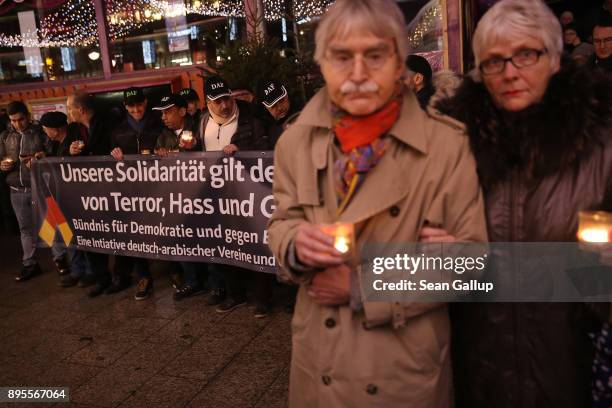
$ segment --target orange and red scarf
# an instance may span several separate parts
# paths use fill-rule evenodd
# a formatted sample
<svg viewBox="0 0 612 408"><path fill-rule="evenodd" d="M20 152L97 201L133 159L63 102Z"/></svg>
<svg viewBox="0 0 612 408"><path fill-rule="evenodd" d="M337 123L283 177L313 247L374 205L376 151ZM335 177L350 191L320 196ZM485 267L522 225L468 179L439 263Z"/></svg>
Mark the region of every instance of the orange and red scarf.
<svg viewBox="0 0 612 408"><path fill-rule="evenodd" d="M338 215L342 213L362 183L369 171L374 168L384 154L386 145L380 137L387 133L398 119L401 107L401 98L394 98L381 109L370 115L362 117L356 117L339 110L333 111L333 131L345 156L334 163L334 177L336 181L336 191L338 195Z"/></svg>

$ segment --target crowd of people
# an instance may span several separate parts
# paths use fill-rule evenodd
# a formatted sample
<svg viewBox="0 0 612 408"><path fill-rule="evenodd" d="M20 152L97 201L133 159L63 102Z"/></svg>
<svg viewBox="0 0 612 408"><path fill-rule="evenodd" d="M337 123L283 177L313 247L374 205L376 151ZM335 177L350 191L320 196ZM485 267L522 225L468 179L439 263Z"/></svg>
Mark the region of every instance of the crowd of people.
<svg viewBox="0 0 612 408"><path fill-rule="evenodd" d="M81 92L66 97L67 115L58 111L44 113L38 122L33 120L24 101L13 101L7 106L8 127L0 138L1 171L10 193L11 205L18 222L23 254L22 267L15 279L23 282L41 273L35 254L37 234L32 223L32 200L30 168L33 160L59 156L97 156L110 155L117 160L123 160L125 155L156 155L164 158L169 152L200 151L222 151L227 155L250 150L272 150L287 121L295 113L287 88L278 81L270 80L260 84L256 101L250 103L234 98L228 84L221 77L211 76L205 80L206 109L202 110L197 92L189 88L165 95L158 101L150 104L142 89L133 87L123 90L124 117L119 121L99 109L94 95ZM205 294L207 304L216 305L219 312L228 312L246 303L247 288L254 292L256 318L268 315L275 280L273 275L253 272L241 268L224 265L209 265L197 262L180 262L170 265L175 288L174 299L178 301L199 294ZM65 288L74 286L91 287L88 293L91 297L119 292L131 286L133 273L138 277L134 299L146 300L154 289L148 259L116 255L112 263L107 254L79 250L63 245L58 234L52 248L53 259L59 274L59 285Z"/></svg>
<svg viewBox="0 0 612 408"><path fill-rule="evenodd" d="M404 16L394 0L336 0L317 27L315 57L326 85L299 111L290 101L288 89L276 80L260 84L252 104L235 98L229 84L220 77L206 77L204 110L194 89L184 89L150 103L139 88L124 90L125 118L116 126L96 110L94 97L80 92L67 98L68 115L54 111L33 122L23 101L8 104L9 127L0 137L1 165L20 229L24 265L15 280L25 281L40 273L35 257L29 172L32 161L48 156L112 155L118 161L128 154L153 154L163 157L171 151L221 151L227 155L246 150L275 150L274 193L276 208L269 224L269 245L281 268L280 276L298 289L293 318L289 404L292 408L389 406L432 407L612 407L612 384L610 347L610 310L607 303L484 303L462 304L366 301L358 272L365 259L349 263L324 227L339 221L353 224L358 248L367 243L432 242L575 242L579 210L612 210L612 102L610 1L606 1L588 41L581 40L570 12L557 17L542 0L500 0L479 20L473 39L474 69L463 77L450 72L433 72L425 57L409 54ZM173 296L177 301L206 291L206 303L225 313L245 304L247 289L254 293L256 317L267 315L274 277L231 266L181 262L174 266L182 278ZM135 300L147 299L153 286L147 259L117 256L111 272L108 255L57 246L52 251L62 287L92 285L89 296L118 292L130 286L132 273L138 276Z"/></svg>

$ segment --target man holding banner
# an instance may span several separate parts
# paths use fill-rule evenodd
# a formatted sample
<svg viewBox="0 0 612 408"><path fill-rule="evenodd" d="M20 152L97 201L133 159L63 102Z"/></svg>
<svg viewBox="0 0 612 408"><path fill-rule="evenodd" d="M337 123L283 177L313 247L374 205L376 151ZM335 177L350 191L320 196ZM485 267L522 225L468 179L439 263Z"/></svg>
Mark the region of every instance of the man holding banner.
<svg viewBox="0 0 612 408"><path fill-rule="evenodd" d="M112 133L111 140L111 155L117 160L123 160L124 154L139 155L137 154L149 155L154 151L157 140L161 133L163 126L159 118L148 109L148 101L141 89L132 87L124 90L124 105L127 113L125 118ZM135 300L144 300L149 297L153 289L153 280L149 268L149 262L143 258L123 256L116 256L113 274L114 281L119 284L111 288L118 291L130 284L132 271L135 270L139 279L135 295Z"/></svg>
<svg viewBox="0 0 612 408"><path fill-rule="evenodd" d="M81 92L67 97L67 107L68 113L73 121L85 127L87 131L87 136L85 141L75 141L70 146L70 154L74 156L79 155L91 156L94 155L108 155L110 148L110 135L112 131L113 121L106 117L96 109L94 96ZM95 252L87 252L87 258L94 274L96 277L96 285L87 293L91 297L101 296L111 284L111 275L108 267L109 259L107 254Z"/></svg>
<svg viewBox="0 0 612 408"><path fill-rule="evenodd" d="M59 285L66 288L79 284L83 287L93 283L93 275L89 266L84 252L73 247L66 249L71 243L72 233L62 226L65 222L65 218L59 209L50 186L46 185L46 190L47 213L39 235L52 250L57 265L65 265L65 269L60 269L60 278ZM68 126L67 117L63 112L53 111L42 115L40 122L46 134L52 142L49 150L50 156L69 156L70 145L75 141L80 139L81 135L77 126ZM59 234L56 233L59 228ZM70 264L68 269L68 261Z"/></svg>
<svg viewBox="0 0 612 408"><path fill-rule="evenodd" d="M334 238L326 233L335 222L348 223L355 229L356 249L370 243L418 242L419 233L426 224L442 225L462 242L487 240L483 206L474 160L461 124L439 114L421 110L417 98L400 84L408 48L403 14L394 0L338 0L329 9L317 29L315 58L320 66L326 85L305 107L297 120L280 138L275 150L274 196L278 205L269 223L270 247L287 275L300 285L292 326L293 331L289 407L365 407L372 406L451 407L450 327L446 303L370 302L362 298L361 273L368 260L358 257L350 263L334 245Z"/></svg>
<svg viewBox="0 0 612 408"><path fill-rule="evenodd" d="M231 88L223 78L212 76L206 79L204 91L206 95L208 111L201 117L200 132L204 151L222 151L227 155L231 155L238 151L259 150L269 150L262 123L253 114L248 103L242 101L238 101L233 97ZM209 282L212 290L206 300L209 305L218 304L216 311L220 313L226 313L246 304L247 281L252 281L254 287L256 306L255 317L260 318L265 317L268 313L268 304L271 297L272 285L270 277L265 274L254 273L243 268L226 265L214 264L209 266Z"/></svg>

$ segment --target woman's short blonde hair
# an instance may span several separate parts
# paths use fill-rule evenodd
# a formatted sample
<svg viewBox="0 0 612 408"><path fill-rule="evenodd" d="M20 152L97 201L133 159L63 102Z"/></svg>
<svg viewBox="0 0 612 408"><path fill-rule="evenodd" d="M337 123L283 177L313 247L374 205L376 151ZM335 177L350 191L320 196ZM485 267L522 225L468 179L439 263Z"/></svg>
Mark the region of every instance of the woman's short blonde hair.
<svg viewBox="0 0 612 408"><path fill-rule="evenodd" d="M472 46L477 67L481 64L484 52L501 38L510 36L515 37L530 36L540 39L546 48L553 66L558 65L563 51L563 43L561 27L560 23L548 6L542 0L501 0L488 10L480 20L475 31Z"/></svg>
<svg viewBox="0 0 612 408"><path fill-rule="evenodd" d="M404 15L394 0L337 0L328 10L322 19L316 31L315 42L315 51L314 58L320 64L324 57L328 44L333 37L345 38L357 31L368 32L380 37L390 37L394 39L399 60L403 64L409 52L408 39Z"/></svg>

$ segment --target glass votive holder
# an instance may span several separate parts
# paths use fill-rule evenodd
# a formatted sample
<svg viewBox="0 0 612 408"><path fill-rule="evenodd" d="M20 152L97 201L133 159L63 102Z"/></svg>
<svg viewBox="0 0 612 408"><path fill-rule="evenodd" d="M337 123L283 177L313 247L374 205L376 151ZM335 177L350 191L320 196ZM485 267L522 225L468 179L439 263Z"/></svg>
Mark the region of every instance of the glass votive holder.
<svg viewBox="0 0 612 408"><path fill-rule="evenodd" d="M606 243L610 242L610 237L612 230L612 213L601 211L579 211L579 224L577 236L580 242L591 243Z"/></svg>
<svg viewBox="0 0 612 408"><path fill-rule="evenodd" d="M6 156L2 158L2 163L4 163L8 165L12 165L14 163L14 159L10 156Z"/></svg>
<svg viewBox="0 0 612 408"><path fill-rule="evenodd" d="M334 237L334 248L339 252L347 256L353 252L355 247L355 241L354 226L352 223L338 222L336 223L322 226L322 231L325 233Z"/></svg>
<svg viewBox="0 0 612 408"><path fill-rule="evenodd" d="M193 142L193 135L192 131L183 131L181 134L180 138L182 142L183 145L188 146L190 147Z"/></svg>

